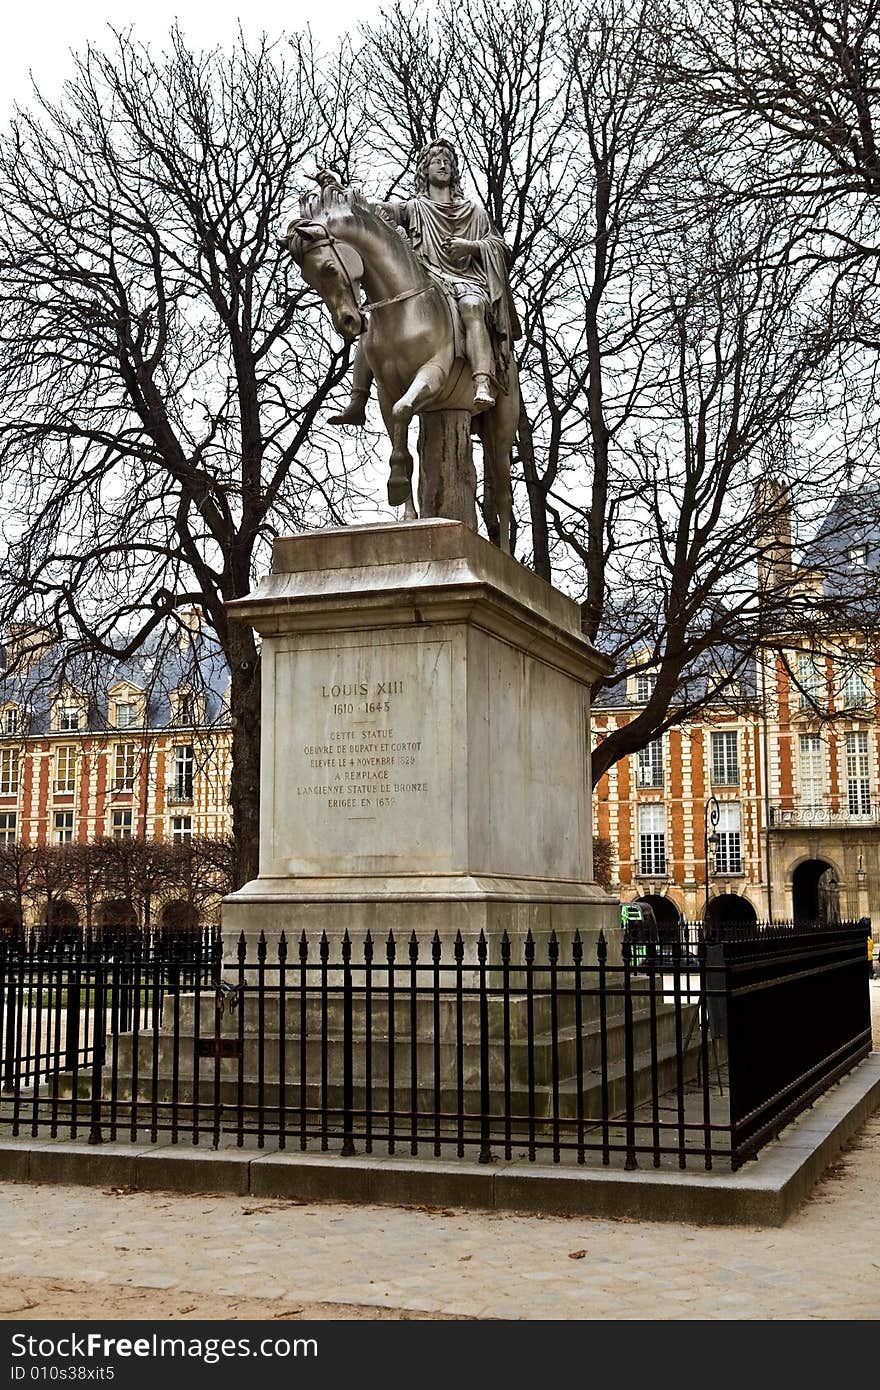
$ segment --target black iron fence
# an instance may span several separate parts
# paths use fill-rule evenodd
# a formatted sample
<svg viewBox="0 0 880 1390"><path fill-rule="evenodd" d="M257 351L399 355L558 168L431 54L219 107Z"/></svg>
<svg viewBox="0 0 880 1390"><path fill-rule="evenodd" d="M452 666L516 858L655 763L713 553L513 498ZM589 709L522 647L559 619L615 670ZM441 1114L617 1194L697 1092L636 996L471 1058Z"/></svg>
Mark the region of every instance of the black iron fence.
<svg viewBox="0 0 880 1390"><path fill-rule="evenodd" d="M334 939L239 943L225 962L220 937L205 933L189 946L136 936L99 950L92 941L53 948L35 940L0 949L0 1123L19 1134L222 1144L245 1146L463 1156L588 1164L738 1166L871 1049L865 926L848 924L823 931L780 930L725 941L670 943L544 938L462 940Z"/></svg>

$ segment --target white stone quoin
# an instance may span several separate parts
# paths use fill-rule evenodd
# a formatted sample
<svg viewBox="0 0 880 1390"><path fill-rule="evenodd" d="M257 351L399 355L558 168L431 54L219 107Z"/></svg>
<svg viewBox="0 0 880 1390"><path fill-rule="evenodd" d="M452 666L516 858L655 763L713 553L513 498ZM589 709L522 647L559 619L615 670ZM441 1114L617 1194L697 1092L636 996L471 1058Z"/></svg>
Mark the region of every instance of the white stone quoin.
<svg viewBox="0 0 880 1390"><path fill-rule="evenodd" d="M328 530L276 540L271 573L250 596L229 605L230 616L251 622L262 636L262 760L260 876L224 902L222 920L228 953L241 930L251 944L264 929L271 950L284 929L293 956L303 928L316 952L321 929L336 939L346 928L358 943L369 927L378 945L392 929L402 945L414 929L425 951L436 928L446 944L459 928L470 948L482 928L496 947L501 931L545 937L553 927L566 943L577 926L586 940L617 924L617 905L593 882L589 747L589 685L604 668L602 659L581 634L577 605L459 522L433 520Z"/></svg>

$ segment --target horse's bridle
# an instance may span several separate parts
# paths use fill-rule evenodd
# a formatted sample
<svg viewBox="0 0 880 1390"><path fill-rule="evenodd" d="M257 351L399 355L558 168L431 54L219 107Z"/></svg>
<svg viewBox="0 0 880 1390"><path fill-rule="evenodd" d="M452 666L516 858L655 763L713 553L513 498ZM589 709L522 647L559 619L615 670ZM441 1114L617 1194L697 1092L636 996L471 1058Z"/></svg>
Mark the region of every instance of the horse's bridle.
<svg viewBox="0 0 880 1390"><path fill-rule="evenodd" d="M343 272L350 291L355 309L363 315L363 310L371 311L401 302L424 293L432 287L430 283L403 292L395 296L379 301L367 301L362 308L359 301L359 296L350 272L337 248L338 240L326 225L321 223L308 223L309 228L321 232L322 236L313 240L308 238L310 244L303 254L303 259L313 250L326 244Z"/></svg>

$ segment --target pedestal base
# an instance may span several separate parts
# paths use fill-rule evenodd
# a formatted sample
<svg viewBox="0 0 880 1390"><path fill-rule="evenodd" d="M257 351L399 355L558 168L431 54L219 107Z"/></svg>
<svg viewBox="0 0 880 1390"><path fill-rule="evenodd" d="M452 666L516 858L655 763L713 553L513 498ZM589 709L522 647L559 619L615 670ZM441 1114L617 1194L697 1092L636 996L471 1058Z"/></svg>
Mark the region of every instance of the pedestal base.
<svg viewBox="0 0 880 1390"><path fill-rule="evenodd" d="M448 950L460 930L471 959L481 930L495 955L503 931L520 944L529 929L541 943L555 930L566 957L577 929L588 953L601 928L615 934L618 905L592 881L592 830L589 767L589 689L604 663L581 634L579 607L459 522L436 520L324 532L280 540L275 544L273 572L249 598L229 605L231 616L249 619L262 634L263 693L260 876L222 905L227 953L242 931L250 946L264 932L271 955L283 930L291 947L304 930L311 944L349 932L357 950L368 929L377 943L416 935L425 951L435 930Z"/></svg>

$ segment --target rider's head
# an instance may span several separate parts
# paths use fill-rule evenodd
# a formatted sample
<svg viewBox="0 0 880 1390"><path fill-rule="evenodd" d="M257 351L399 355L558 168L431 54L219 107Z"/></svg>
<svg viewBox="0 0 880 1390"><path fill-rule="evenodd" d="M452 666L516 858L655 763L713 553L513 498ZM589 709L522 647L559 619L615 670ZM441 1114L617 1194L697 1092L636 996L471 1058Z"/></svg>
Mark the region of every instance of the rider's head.
<svg viewBox="0 0 880 1390"><path fill-rule="evenodd" d="M415 170L414 191L417 196L426 194L429 189L431 162L436 159L445 164L449 172L449 186L453 197L463 197L457 153L453 145L445 139L438 139L426 146L418 157Z"/></svg>

